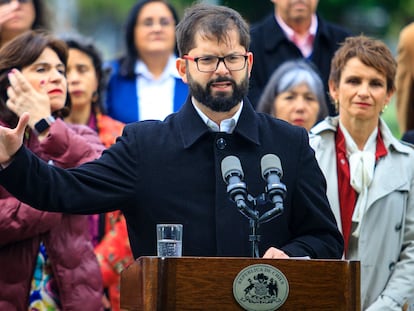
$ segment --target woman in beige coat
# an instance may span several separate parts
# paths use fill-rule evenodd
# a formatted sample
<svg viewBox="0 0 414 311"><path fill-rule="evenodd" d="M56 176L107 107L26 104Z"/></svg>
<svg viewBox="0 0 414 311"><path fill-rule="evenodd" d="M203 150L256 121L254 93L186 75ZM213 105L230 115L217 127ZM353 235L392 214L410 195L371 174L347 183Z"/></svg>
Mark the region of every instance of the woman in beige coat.
<svg viewBox="0 0 414 311"><path fill-rule="evenodd" d="M380 116L395 90L394 82L396 63L386 45L380 41L361 36L348 38L333 58L329 83L330 94L339 112L338 117L329 117L311 129L311 144L314 149L319 164L327 180L327 191L328 199L344 238L345 247L344 258L361 261L361 300L362 310L402 310L403 306L414 302L414 148L401 143L391 132Z"/></svg>

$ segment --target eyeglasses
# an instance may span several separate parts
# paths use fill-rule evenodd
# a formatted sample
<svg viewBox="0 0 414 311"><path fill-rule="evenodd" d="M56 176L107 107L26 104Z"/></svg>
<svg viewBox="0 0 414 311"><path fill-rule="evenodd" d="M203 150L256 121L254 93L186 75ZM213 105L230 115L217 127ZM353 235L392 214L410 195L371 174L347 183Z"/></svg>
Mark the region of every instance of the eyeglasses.
<svg viewBox="0 0 414 311"><path fill-rule="evenodd" d="M15 0L0 0L0 5L11 3L11 2ZM17 0L18 2L23 4L24 3L29 3L33 1L31 0Z"/></svg>
<svg viewBox="0 0 414 311"><path fill-rule="evenodd" d="M143 20L143 21L137 23L137 26L142 26L148 28L150 28L158 24L162 27L168 27L174 25L175 23L174 19L165 17L158 19L158 22L152 18L148 18Z"/></svg>
<svg viewBox="0 0 414 311"><path fill-rule="evenodd" d="M239 71L245 68L246 64L246 61L248 57L246 54L244 55L231 54L223 57L213 56L196 57L194 58L184 54L183 58L187 60L191 60L195 62L197 66L197 68L200 72L209 73L216 71L220 63L223 62L226 67L229 71Z"/></svg>

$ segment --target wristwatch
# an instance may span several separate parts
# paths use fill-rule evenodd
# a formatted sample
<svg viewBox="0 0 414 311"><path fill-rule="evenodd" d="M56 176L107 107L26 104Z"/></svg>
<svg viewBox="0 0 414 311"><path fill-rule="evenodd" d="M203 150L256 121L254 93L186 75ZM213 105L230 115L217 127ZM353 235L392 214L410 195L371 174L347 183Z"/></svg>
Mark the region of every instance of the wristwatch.
<svg viewBox="0 0 414 311"><path fill-rule="evenodd" d="M36 133L38 135L42 133L48 129L51 125L51 124L55 122L55 118L52 116L50 116L46 118L43 118L36 123L34 127L34 130Z"/></svg>

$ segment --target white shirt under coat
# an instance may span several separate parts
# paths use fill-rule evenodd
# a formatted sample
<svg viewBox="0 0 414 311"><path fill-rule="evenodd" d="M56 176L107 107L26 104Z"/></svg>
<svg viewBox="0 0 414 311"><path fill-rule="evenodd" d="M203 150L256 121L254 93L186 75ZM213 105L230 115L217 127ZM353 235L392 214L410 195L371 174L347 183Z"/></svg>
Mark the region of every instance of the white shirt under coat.
<svg viewBox="0 0 414 311"><path fill-rule="evenodd" d="M138 102L137 102L139 113L139 120L146 120L150 119L159 120L164 120L166 116L174 112L174 101L175 79L180 77L175 66L176 62L176 57L171 55L165 68L160 77L156 79L142 60L137 60L135 67L135 72L137 75L136 81L137 85L137 94Z"/></svg>

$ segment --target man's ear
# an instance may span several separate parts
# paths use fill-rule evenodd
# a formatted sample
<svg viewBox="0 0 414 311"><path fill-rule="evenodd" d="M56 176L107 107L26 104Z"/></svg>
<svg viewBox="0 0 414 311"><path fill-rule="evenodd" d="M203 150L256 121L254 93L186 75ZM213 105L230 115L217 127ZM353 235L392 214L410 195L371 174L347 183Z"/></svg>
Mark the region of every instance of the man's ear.
<svg viewBox="0 0 414 311"><path fill-rule="evenodd" d="M251 72L253 64L253 54L252 52L248 52L247 54L248 58L247 60L248 72L248 76L250 79L251 73Z"/></svg>
<svg viewBox="0 0 414 311"><path fill-rule="evenodd" d="M187 78L187 64L186 60L181 58L177 58L176 61L176 68L183 81L183 82L188 83Z"/></svg>

